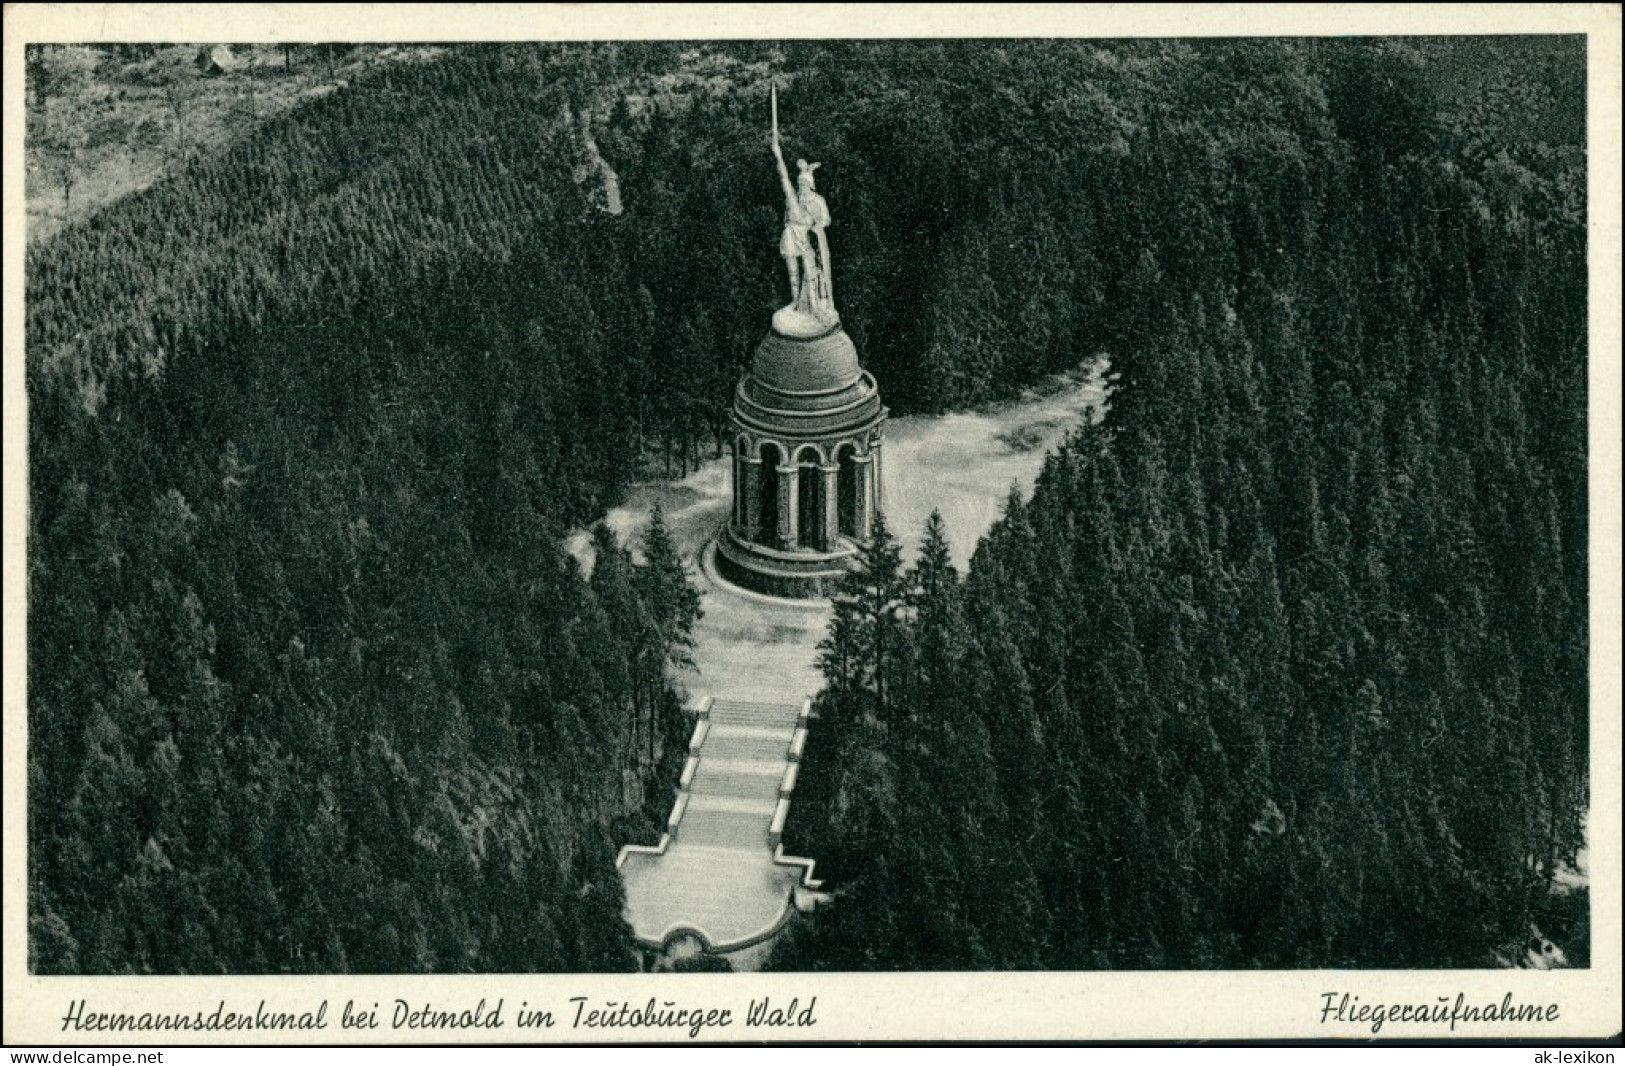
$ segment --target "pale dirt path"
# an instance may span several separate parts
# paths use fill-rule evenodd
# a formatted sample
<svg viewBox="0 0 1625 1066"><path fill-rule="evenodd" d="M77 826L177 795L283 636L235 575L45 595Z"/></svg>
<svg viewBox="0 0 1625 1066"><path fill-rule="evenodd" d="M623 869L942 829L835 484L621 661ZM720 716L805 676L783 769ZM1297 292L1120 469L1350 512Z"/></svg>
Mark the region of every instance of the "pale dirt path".
<svg viewBox="0 0 1625 1066"><path fill-rule="evenodd" d="M990 411L892 419L885 427L882 496L888 526L903 544L905 561L913 557L925 522L934 507L942 512L955 563L963 573L978 542L998 517L1013 485L1028 495L1045 456L1087 412L1097 419L1103 411L1104 388L1099 373L1051 384L1044 392ZM822 685L814 665L815 648L828 622L828 605L798 605L721 590L702 575L697 560L700 552L726 520L730 507L729 460L709 460L683 480L648 482L629 488L625 504L610 511L603 521L635 552L653 504L662 504L672 537L701 593L705 614L696 629L693 657L698 671L677 678L693 696L727 694L736 698L791 699L816 692ZM576 531L567 542L568 549L590 569L591 547L588 532Z"/></svg>

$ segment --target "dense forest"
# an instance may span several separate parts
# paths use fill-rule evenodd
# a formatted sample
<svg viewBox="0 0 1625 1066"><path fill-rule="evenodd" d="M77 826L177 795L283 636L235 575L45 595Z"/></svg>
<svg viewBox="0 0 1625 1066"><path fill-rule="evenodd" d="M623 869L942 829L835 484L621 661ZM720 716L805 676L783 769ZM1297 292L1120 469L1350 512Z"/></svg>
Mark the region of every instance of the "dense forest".
<svg viewBox="0 0 1625 1066"><path fill-rule="evenodd" d="M650 373L654 310L630 276L637 226L595 212L573 181L574 141L548 133L564 97L526 64L548 53L474 53L376 77L266 124L219 158L195 157L178 175L45 241L28 259L30 962L40 972L215 972L631 969L636 964L613 860L617 845L658 835L688 727L665 677L694 620L694 594L658 524L636 563L601 531L590 581L560 545L571 526L592 521L644 463L630 375Z"/></svg>
<svg viewBox="0 0 1625 1066"><path fill-rule="evenodd" d="M1052 169L1084 217L1099 203L1089 166L1125 167L1133 214L1110 232L1137 261L1112 286L1108 349L1122 380L1105 425L1082 428L1048 461L1029 500L1015 496L960 580L934 520L906 572L888 534L842 591L822 659L827 681L786 837L788 848L817 857L836 899L778 949L775 966L798 969L1452 967L1520 961L1535 929L1567 944L1571 963L1588 958L1586 891L1553 892L1556 876L1581 847L1588 790L1585 243L1581 141L1510 136L1483 107L1450 109L1426 80L1430 65L1459 59L1447 45L1345 44L1132 49L1109 65L1144 93L1088 77L1118 109L1120 155L1097 135ZM1582 113L1578 84L1541 83L1569 116Z"/></svg>
<svg viewBox="0 0 1625 1066"><path fill-rule="evenodd" d="M656 832L685 728L664 667L681 655L696 606L658 524L635 561L600 530L590 576L559 547L568 529L593 523L634 477L679 472L721 443L730 391L780 294L778 194L763 126L769 75L779 78L787 150L822 162L844 321L897 411L962 407L1105 352L1122 377L1107 430L1081 436L1052 460L1031 502L1016 501L960 582L941 559L910 576L877 571L843 609L789 842L829 870L838 901L783 949L785 964L822 967L1476 962L1527 923L1556 864L1573 855L1586 788L1584 160L1576 121L1580 44L1554 39L1520 54L1524 78L1492 97L1471 78L1500 61L1458 42L784 43L457 47L433 62L375 69L31 247L28 254L30 963L41 973L618 969L635 965L613 860L615 846Z"/></svg>

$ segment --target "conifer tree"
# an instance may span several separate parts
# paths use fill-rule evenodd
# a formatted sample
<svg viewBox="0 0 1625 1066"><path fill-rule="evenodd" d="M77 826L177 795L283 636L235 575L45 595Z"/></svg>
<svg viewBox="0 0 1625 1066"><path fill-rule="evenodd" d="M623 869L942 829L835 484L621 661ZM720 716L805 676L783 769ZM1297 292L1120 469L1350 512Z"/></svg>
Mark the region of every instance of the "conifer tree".
<svg viewBox="0 0 1625 1066"><path fill-rule="evenodd" d="M870 539L860 542L855 566L840 579L832 596L833 616L829 635L820 643L821 665L832 681L841 684L849 698L854 698L851 713L873 713L885 727L891 724L890 691L897 686L906 654L902 616L909 595L901 561L901 547L885 525L883 515L876 515Z"/></svg>
<svg viewBox="0 0 1625 1066"><path fill-rule="evenodd" d="M689 651L693 646L693 628L703 615L699 593L691 584L684 564L676 549L666 524L662 506L657 502L652 509L643 535L644 565L638 569L637 579L641 598L653 615L661 631L669 660L676 666L691 665Z"/></svg>

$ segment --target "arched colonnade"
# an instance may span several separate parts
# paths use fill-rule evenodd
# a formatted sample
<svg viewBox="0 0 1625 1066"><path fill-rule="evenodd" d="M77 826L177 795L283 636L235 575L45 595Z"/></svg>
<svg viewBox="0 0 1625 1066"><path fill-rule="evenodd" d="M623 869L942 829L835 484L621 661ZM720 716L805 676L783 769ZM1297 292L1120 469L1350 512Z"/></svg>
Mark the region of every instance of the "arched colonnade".
<svg viewBox="0 0 1625 1066"><path fill-rule="evenodd" d="M833 552L841 539L856 541L868 539L879 504L881 439L877 432L854 438L820 442L799 442L739 435L734 442L734 532L740 539L780 551Z"/></svg>

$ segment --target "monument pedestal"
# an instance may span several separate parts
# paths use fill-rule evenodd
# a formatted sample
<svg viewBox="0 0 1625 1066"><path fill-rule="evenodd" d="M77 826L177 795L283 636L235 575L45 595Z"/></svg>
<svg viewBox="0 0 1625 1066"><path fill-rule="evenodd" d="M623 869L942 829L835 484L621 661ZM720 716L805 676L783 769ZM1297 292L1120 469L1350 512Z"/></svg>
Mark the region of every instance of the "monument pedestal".
<svg viewBox="0 0 1625 1066"><path fill-rule="evenodd" d="M823 312L817 309L808 310L792 304L777 310L772 317L772 330L782 337L794 339L811 339L825 335L840 327L839 317L831 312Z"/></svg>
<svg viewBox="0 0 1625 1066"><path fill-rule="evenodd" d="M744 540L734 528L728 526L716 540L714 563L718 575L730 583L752 591L788 599L807 599L831 595L838 580L849 571L856 555L857 547L853 542L842 540L840 550L823 552L807 551L784 552Z"/></svg>

